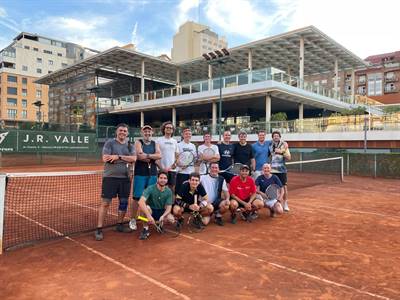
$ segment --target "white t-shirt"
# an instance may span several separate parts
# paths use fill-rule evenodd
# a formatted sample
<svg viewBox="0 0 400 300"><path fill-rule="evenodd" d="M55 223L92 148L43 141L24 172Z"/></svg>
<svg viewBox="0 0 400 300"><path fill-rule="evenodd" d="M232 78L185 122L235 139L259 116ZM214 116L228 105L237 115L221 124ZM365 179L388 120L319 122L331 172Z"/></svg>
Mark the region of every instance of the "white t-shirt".
<svg viewBox="0 0 400 300"><path fill-rule="evenodd" d="M180 153L184 151L191 151L196 159L197 157L196 146L192 143L186 143L183 139L182 141L178 143L178 152ZM193 172L195 172L194 161L192 164L187 167L183 169L178 166L177 169L178 172L184 174L189 174Z"/></svg>
<svg viewBox="0 0 400 300"><path fill-rule="evenodd" d="M203 144L198 147L198 155L200 158L200 154L203 154L205 149L210 148L216 153L213 155L219 155L219 151L217 145L212 144L209 146L207 146ZM207 170L206 164L205 162L201 162L199 170L200 175L201 174L206 174Z"/></svg>
<svg viewBox="0 0 400 300"><path fill-rule="evenodd" d="M211 177L208 173L207 175L202 175L200 181L204 188L207 194L209 202L212 203L221 197L218 194L218 178ZM228 192L226 181L224 179L222 187L222 191L227 192Z"/></svg>
<svg viewBox="0 0 400 300"><path fill-rule="evenodd" d="M178 148L178 144L176 140L173 138L167 138L163 136L158 138L157 141L160 147L161 154L161 158L160 162L163 169L168 168L169 168L174 164L175 160L175 154L179 152Z"/></svg>

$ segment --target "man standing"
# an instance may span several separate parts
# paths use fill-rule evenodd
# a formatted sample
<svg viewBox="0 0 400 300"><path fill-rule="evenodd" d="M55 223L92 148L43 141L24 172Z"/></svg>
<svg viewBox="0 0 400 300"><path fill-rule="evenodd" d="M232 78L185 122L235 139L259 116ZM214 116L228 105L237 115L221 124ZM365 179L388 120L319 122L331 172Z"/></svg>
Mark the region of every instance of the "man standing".
<svg viewBox="0 0 400 300"><path fill-rule="evenodd" d="M188 180L189 179L189 175L195 171L194 163L197 156L196 146L192 143L191 144L190 140L192 136L191 129L187 127L188 128L184 128L182 133L183 139L179 144L178 142L178 150L179 154L178 155L183 152L188 151L192 153L193 155L193 162L186 166L183 166L179 165L179 159L177 162L177 166L176 187L175 193L177 193L184 182Z"/></svg>
<svg viewBox="0 0 400 300"><path fill-rule="evenodd" d="M242 211L243 217L250 223L252 219L251 214L257 211L263 207L263 203L260 199L256 199L256 188L254 180L249 176L250 169L248 165L244 164L240 170L240 175L233 178L230 183L229 192L231 196L231 203L230 207L231 211L231 223L235 224L237 220L236 212L239 207Z"/></svg>
<svg viewBox="0 0 400 300"><path fill-rule="evenodd" d="M222 143L218 144L218 148L220 156L219 164L219 168L222 172L220 174L226 181L228 184L231 180L235 175L229 172L229 168L233 165L233 161L234 145L230 143L231 137L231 132L226 130L223 134L223 139ZM228 171L223 171L226 170Z"/></svg>
<svg viewBox="0 0 400 300"><path fill-rule="evenodd" d="M178 145L177 141L173 138L174 128L172 122L168 121L163 123L161 127L161 131L165 136L157 138L157 142L159 145L161 153L161 159L157 161L160 171L167 172L168 176L168 185L174 193L175 188L176 176L176 169L175 163L176 157L179 153L178 149Z"/></svg>
<svg viewBox="0 0 400 300"><path fill-rule="evenodd" d="M252 148L254 156L255 162L255 170L253 174L253 178L255 179L259 176L261 175L262 171L263 165L268 162L269 156L269 150L270 142L265 140L265 135L266 137L265 131L262 130L258 132L258 140L256 143L252 144Z"/></svg>
<svg viewBox="0 0 400 300"><path fill-rule="evenodd" d="M288 145L287 143L281 140L281 135L279 131L274 131L272 134L272 142L270 146L271 163L272 171L280 180L283 185L284 189L283 202L283 207L284 211L289 212L288 202L287 175L287 170L285 162L291 159L291 156Z"/></svg>
<svg viewBox="0 0 400 300"><path fill-rule="evenodd" d="M144 139L140 139L135 142L135 150L137 154L137 160L135 165L134 174L134 184L133 199L135 200L133 204L132 217L130 224L129 224L131 228L136 228L136 223L135 219L137 212L138 202L145 188L156 183L157 181L157 170L156 161L161 158L161 154L159 145L154 141L153 142L152 137L153 131L151 125L146 125L142 127L141 132Z"/></svg>
<svg viewBox="0 0 400 300"><path fill-rule="evenodd" d="M168 179L168 175L165 171L158 172L157 181L156 185L151 185L145 189L139 201L139 208L140 212L144 213L150 223L160 222L161 224L165 222L174 223L175 220L171 213L172 203L172 192L167 185ZM144 240L148 238L150 234L148 224L144 223L143 229L140 235L139 239Z"/></svg>
<svg viewBox="0 0 400 300"><path fill-rule="evenodd" d="M244 131L240 131L238 135L239 139L239 143L235 144L234 145L234 155L233 155L235 164L236 163L240 163L248 166L250 170L254 170L255 166L255 162L252 147L251 145L247 143L247 133Z"/></svg>
<svg viewBox="0 0 400 300"><path fill-rule="evenodd" d="M217 225L222 226L224 225L222 215L229 210L230 202L229 198L229 193L225 179L219 175L219 166L217 162L212 162L210 165L210 169L209 174L201 176L200 182L203 186L207 194L208 198L208 202L213 205L215 216L215 221Z"/></svg>
<svg viewBox="0 0 400 300"><path fill-rule="evenodd" d="M123 220L127 209L131 183L129 175L129 165L136 161L135 149L134 148L127 139L128 133L128 125L122 123L117 125L116 134L116 138L108 140L103 147L103 154L102 159L104 163L104 171L102 183L102 202L99 211L97 228L95 232L95 239L99 241L103 240L103 234L102 230L104 219L112 199L118 196L119 200L117 232L130 232L131 230L127 227L123 226Z"/></svg>
<svg viewBox="0 0 400 300"><path fill-rule="evenodd" d="M220 156L218 148L216 145L211 144L211 134L209 133L204 133L203 137L204 143L198 147L198 158L199 156L201 162L199 170L200 175L207 174L209 167L212 162L218 162L220 158ZM213 155L209 155L207 154L207 150L212 150L209 152L213 153Z"/></svg>

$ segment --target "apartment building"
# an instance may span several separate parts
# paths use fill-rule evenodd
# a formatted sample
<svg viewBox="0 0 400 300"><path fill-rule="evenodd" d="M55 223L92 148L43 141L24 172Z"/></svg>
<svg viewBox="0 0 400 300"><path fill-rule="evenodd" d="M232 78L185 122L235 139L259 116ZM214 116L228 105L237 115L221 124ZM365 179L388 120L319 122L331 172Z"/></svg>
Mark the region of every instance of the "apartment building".
<svg viewBox="0 0 400 300"><path fill-rule="evenodd" d="M0 51L0 119L4 121L6 125L14 126L20 123L31 122L48 122L49 118L49 107L48 86L34 83L36 79L44 75L49 74L90 56L97 51L74 44L53 39L30 33L23 32L14 38L12 43Z"/></svg>
<svg viewBox="0 0 400 300"><path fill-rule="evenodd" d="M175 62L181 62L200 57L203 53L207 53L217 49L226 48L228 47L226 39L214 32L207 26L190 21L188 21L180 26L178 31L173 38L173 47L171 51L172 61Z"/></svg>

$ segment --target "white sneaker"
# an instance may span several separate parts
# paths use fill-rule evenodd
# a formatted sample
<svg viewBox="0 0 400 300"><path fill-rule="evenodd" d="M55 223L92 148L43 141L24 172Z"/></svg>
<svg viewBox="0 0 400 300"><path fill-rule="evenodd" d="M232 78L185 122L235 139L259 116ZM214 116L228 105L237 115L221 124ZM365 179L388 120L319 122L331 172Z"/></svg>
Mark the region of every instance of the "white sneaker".
<svg viewBox="0 0 400 300"><path fill-rule="evenodd" d="M131 219L129 223L129 227L130 229L135 231L136 229L137 231L137 226L136 221L133 217L133 219Z"/></svg>
<svg viewBox="0 0 400 300"><path fill-rule="evenodd" d="M288 202L286 201L284 204L283 209L284 211L289 212L290 210L288 206Z"/></svg>

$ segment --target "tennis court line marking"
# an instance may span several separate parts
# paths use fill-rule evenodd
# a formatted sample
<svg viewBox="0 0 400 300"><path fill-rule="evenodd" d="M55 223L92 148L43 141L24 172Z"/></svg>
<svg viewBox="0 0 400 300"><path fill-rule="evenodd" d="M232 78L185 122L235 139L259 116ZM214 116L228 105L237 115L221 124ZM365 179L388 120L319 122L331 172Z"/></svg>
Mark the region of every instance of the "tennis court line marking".
<svg viewBox="0 0 400 300"><path fill-rule="evenodd" d="M176 290L151 277L148 276L112 258L101 252L96 250L93 248L70 237L64 235L60 232L39 222L32 219L12 209L8 209L13 211L14 213L27 220L56 234L61 237L61 236L65 239L70 241L78 245L92 253L132 273L169 292L181 298L186 300L190 300L191 298L184 294L179 292Z"/></svg>
<svg viewBox="0 0 400 300"><path fill-rule="evenodd" d="M297 203L291 202L296 206L300 206L298 207L305 206L311 208L317 208L315 209L324 208L328 208L334 210L338 210L351 213L362 214L368 214L381 217L385 217L397 219L400 219L400 217L394 216L395 215L390 215L379 213L363 211L349 209L343 208L339 208L328 206L322 205L318 205L314 206L310 204Z"/></svg>
<svg viewBox="0 0 400 300"><path fill-rule="evenodd" d="M228 252L234 254L242 256L248 258L253 259L260 263L265 263L279 269L304 276L315 280L323 282L329 285L333 285L342 288L348 289L357 292L357 293L366 295L380 299L389 300L393 300L393 299L370 292L361 290L351 286L333 281L322 277L318 276L302 271L298 270L279 264L271 262L261 258L257 258L249 255L245 253L222 246L205 241L200 239L189 236L185 234L179 235L188 239L196 241Z"/></svg>

